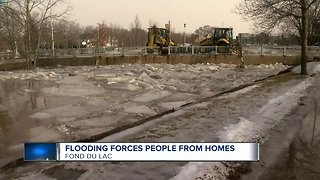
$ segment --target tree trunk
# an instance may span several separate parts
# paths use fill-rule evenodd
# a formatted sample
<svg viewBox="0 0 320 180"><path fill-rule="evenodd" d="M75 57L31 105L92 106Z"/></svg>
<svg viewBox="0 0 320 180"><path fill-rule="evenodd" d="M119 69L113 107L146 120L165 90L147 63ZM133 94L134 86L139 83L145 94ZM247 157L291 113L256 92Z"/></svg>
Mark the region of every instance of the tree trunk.
<svg viewBox="0 0 320 180"><path fill-rule="evenodd" d="M36 65L38 59L39 53L40 48L41 50L41 39L42 31L42 27L44 20L42 19L38 26L38 36L36 49L35 54L33 67L34 67L35 69Z"/></svg>
<svg viewBox="0 0 320 180"><path fill-rule="evenodd" d="M31 57L30 53L31 49L31 29L30 25L31 21L30 10L30 0L27 0L26 3L26 20L25 24L26 28L25 34L26 42L25 50L26 48L26 57L27 67L28 69L31 68Z"/></svg>
<svg viewBox="0 0 320 180"><path fill-rule="evenodd" d="M302 41L301 58L301 75L306 75L307 73L307 63L308 57L307 53L308 39L308 22L306 2L307 1L303 0L302 3L301 9L302 11L302 38L301 36Z"/></svg>
<svg viewBox="0 0 320 180"><path fill-rule="evenodd" d="M37 61L39 53L39 52L41 45L41 30L42 22L41 22L38 28L38 36L36 49L35 54L33 67L35 68L36 66Z"/></svg>

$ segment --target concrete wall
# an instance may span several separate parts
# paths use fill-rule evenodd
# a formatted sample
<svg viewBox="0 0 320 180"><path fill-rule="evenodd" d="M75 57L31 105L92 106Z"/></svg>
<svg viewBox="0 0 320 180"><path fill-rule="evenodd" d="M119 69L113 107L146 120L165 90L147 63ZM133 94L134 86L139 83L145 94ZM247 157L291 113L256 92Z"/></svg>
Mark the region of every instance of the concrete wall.
<svg viewBox="0 0 320 180"><path fill-rule="evenodd" d="M238 64L240 61L238 57L233 55L196 55L192 56L188 55L178 55L174 56L170 55L172 56L135 56L103 57L98 57L97 60L97 65L108 65L119 64L136 63L140 64L155 63L161 63L176 64L181 63L186 64L207 63L221 63Z"/></svg>
<svg viewBox="0 0 320 180"><path fill-rule="evenodd" d="M26 62L16 62L14 63L8 63L0 64L0 71L5 71L14 70L27 69L27 65Z"/></svg>
<svg viewBox="0 0 320 180"><path fill-rule="evenodd" d="M296 65L300 64L301 60L300 56L245 56L244 59L245 64L251 65L266 64L270 64L281 63L287 65Z"/></svg>
<svg viewBox="0 0 320 180"><path fill-rule="evenodd" d="M79 66L81 65L86 66L95 65L96 63L96 58L94 57L70 57L68 58L41 58L37 60L37 66L40 67L50 67L59 65L64 66Z"/></svg>
<svg viewBox="0 0 320 180"><path fill-rule="evenodd" d="M155 63L162 63L175 64L182 63L186 64L207 63L213 63L220 64L218 63L233 64L240 64L240 58L236 55L225 54L217 55L207 55L181 55L159 56L125 56L103 57L80 57L58 58L44 58L38 59L37 64L38 67L55 67L59 65L64 66L83 66L106 65L132 64L136 63L140 64ZM300 63L300 57L296 56L271 56L244 56L244 62L248 65L267 64L282 63L288 65L296 65ZM26 69L25 63L9 63L5 64L0 64L0 70L5 70Z"/></svg>
<svg viewBox="0 0 320 180"><path fill-rule="evenodd" d="M240 58L236 55L225 54L226 55L181 55L159 56L121 56L105 57L101 56L97 57L81 57L59 58L49 58L39 59L37 62L37 66L42 67L49 66L49 67L58 65L65 66L75 66L88 65L86 66L95 65L108 65L131 64L136 64L161 63L176 64L181 63L185 64L208 63L213 63L220 64L218 63L233 64L240 64ZM250 65L265 64L269 64L282 63L288 65L296 65L300 63L300 57L296 56L244 56L244 60L245 64Z"/></svg>
<svg viewBox="0 0 320 180"><path fill-rule="evenodd" d="M218 63L235 64L239 64L240 60L239 56L226 54L227 55L195 55L191 56L191 55L160 56L138 56L106 57L97 57L97 65L108 65L134 63L144 64L149 63L162 63L175 64L182 63L186 64L207 63L213 63L220 64ZM300 63L300 57L294 56L245 56L244 59L245 64L251 65L264 64L270 64L281 63L289 65L296 65Z"/></svg>

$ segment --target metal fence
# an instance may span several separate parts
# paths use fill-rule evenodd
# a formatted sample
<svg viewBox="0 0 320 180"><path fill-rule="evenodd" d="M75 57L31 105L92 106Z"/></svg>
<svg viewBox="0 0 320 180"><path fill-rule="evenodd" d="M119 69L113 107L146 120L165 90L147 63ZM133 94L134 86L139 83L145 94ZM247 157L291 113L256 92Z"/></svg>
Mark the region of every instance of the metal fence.
<svg viewBox="0 0 320 180"><path fill-rule="evenodd" d="M183 55L206 54L213 54L238 53L235 51L231 50L227 47L209 46L171 46L160 49L156 47L155 48L145 47L118 47L96 48L67 49L55 49L54 51L50 49L44 49L38 50L38 57L84 57L107 56L130 56L153 55L160 55L162 51L166 51L168 55ZM242 48L244 56L257 55L262 55L285 56L299 56L301 52L301 46L243 46ZM308 56L320 56L320 46L308 46ZM19 58L12 53L0 53L0 60L6 59Z"/></svg>
<svg viewBox="0 0 320 180"><path fill-rule="evenodd" d="M15 58L16 54L15 56L15 53L11 52L0 52L0 60L6 60Z"/></svg>
<svg viewBox="0 0 320 180"><path fill-rule="evenodd" d="M285 56L299 56L301 53L301 46L244 46L243 49L243 54L248 55L266 55ZM307 50L309 56L320 56L320 46L309 46Z"/></svg>

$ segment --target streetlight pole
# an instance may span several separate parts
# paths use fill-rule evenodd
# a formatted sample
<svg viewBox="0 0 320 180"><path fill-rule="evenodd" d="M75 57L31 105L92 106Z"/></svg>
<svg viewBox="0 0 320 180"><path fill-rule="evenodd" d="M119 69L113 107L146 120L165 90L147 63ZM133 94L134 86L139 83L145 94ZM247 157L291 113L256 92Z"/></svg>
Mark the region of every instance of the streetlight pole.
<svg viewBox="0 0 320 180"><path fill-rule="evenodd" d="M186 23L184 23L184 46L186 46L186 32L185 27L186 29Z"/></svg>
<svg viewBox="0 0 320 180"><path fill-rule="evenodd" d="M51 21L51 34L52 46L52 50L53 56L55 53L55 48L54 35L53 21L52 19Z"/></svg>
<svg viewBox="0 0 320 180"><path fill-rule="evenodd" d="M54 57L55 53L55 49L54 34L53 20L52 15L52 8L50 9L51 23L50 21L51 29L51 33L52 47L52 54ZM53 0L50 0L50 6L52 2L52 1Z"/></svg>

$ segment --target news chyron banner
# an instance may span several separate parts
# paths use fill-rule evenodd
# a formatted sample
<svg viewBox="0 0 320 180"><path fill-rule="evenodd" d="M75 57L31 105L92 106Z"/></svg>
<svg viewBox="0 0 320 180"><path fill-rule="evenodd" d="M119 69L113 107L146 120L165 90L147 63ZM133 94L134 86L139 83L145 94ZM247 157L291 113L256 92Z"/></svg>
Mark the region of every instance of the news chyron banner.
<svg viewBox="0 0 320 180"><path fill-rule="evenodd" d="M259 161L259 143L25 143L24 157L25 161Z"/></svg>

